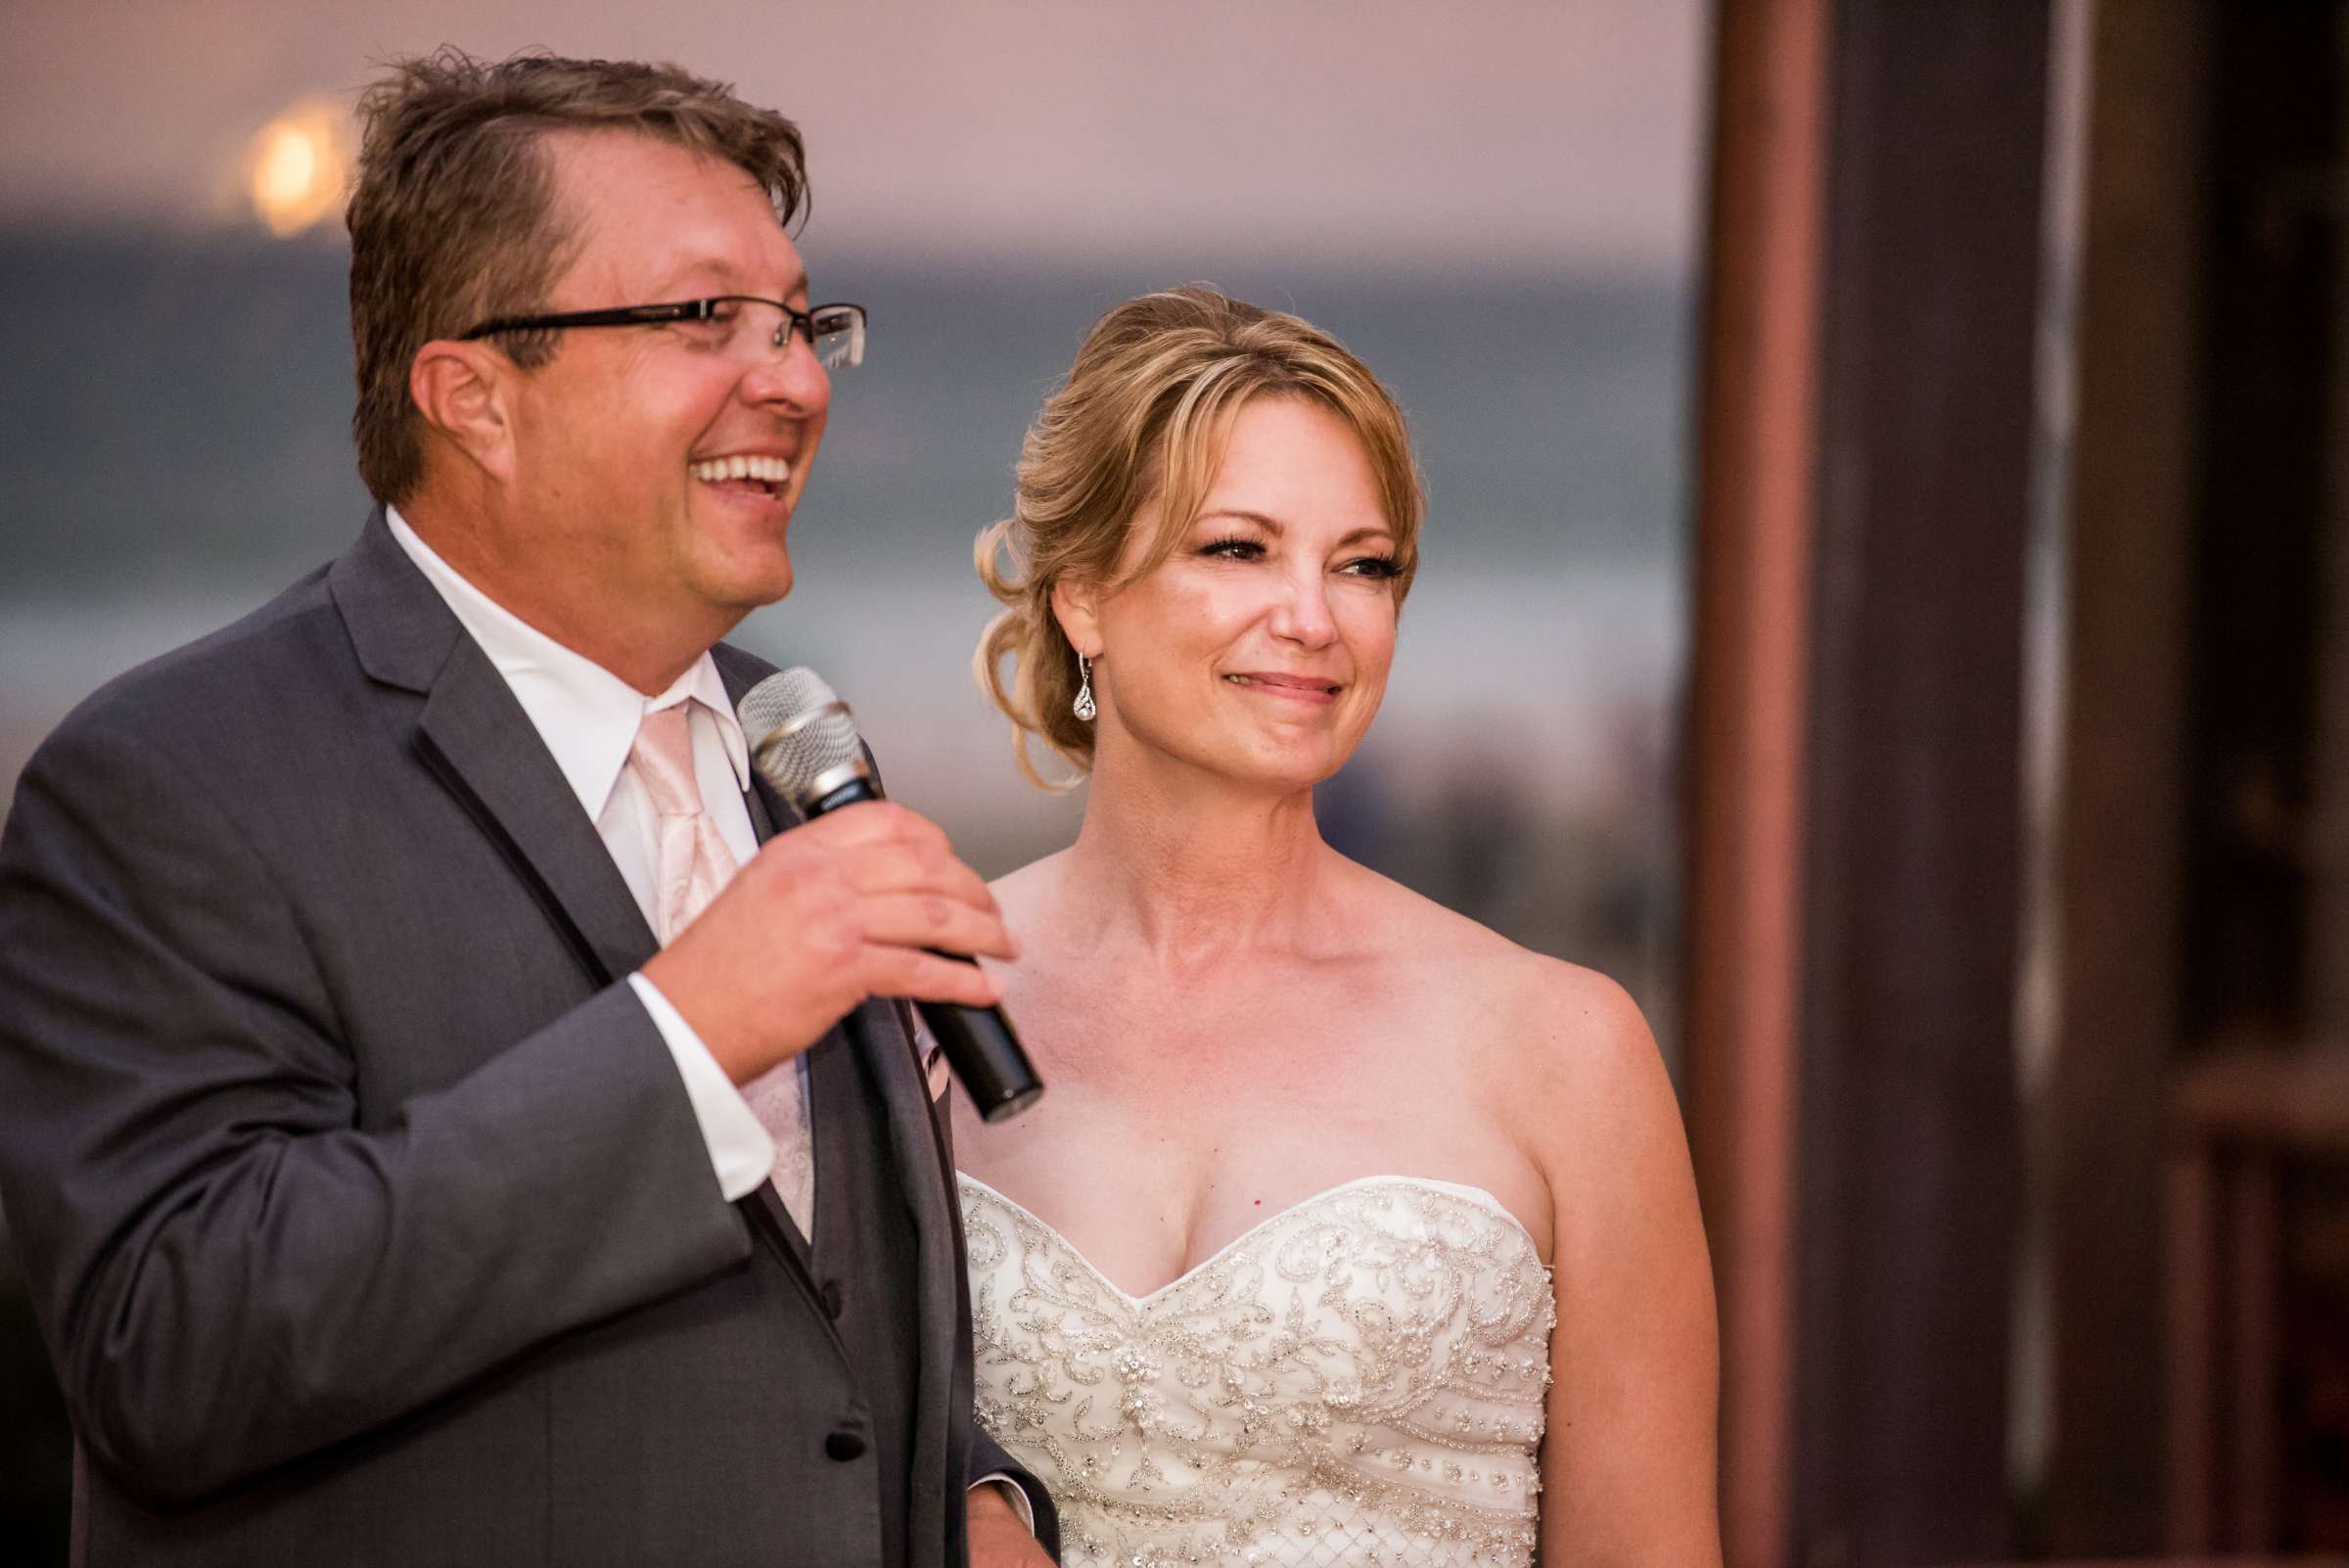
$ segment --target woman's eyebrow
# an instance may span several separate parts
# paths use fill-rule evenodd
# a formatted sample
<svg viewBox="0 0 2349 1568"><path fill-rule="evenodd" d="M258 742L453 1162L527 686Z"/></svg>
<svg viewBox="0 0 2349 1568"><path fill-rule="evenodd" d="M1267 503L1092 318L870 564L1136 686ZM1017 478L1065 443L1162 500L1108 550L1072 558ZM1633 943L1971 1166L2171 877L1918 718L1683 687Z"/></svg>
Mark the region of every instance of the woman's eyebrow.
<svg viewBox="0 0 2349 1568"><path fill-rule="evenodd" d="M1281 524L1269 516L1256 511L1238 508L1218 508L1198 514L1198 521L1205 521L1212 518L1228 518L1252 523L1276 535L1281 534L1284 530Z"/></svg>

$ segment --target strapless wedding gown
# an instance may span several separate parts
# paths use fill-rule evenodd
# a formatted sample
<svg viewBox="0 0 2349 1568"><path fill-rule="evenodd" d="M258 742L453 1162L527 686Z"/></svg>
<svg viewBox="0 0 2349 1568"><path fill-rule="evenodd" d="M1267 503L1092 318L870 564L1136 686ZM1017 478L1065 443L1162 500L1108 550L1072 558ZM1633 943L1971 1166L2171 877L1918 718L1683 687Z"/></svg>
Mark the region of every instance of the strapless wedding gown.
<svg viewBox="0 0 2349 1568"><path fill-rule="evenodd" d="M968 1235L979 1419L1051 1492L1060 1508L1066 1568L1167 1568L1171 1565L1528 1565L1534 1548L1552 1303L1549 1275L1525 1228L1482 1189L1417 1177L1369 1176L1330 1189L1267 1219L1195 1269L1139 1299L1112 1284L1051 1226L970 1176L959 1182Z"/></svg>

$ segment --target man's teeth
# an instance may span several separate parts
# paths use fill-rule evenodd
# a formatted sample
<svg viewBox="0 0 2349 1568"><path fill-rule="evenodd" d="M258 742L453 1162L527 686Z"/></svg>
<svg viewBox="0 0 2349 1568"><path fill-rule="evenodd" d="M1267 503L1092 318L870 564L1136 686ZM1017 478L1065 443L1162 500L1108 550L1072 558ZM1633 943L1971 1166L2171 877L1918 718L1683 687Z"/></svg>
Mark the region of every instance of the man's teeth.
<svg viewBox="0 0 2349 1568"><path fill-rule="evenodd" d="M692 464L688 471L698 480L711 483L748 479L769 484L782 484L790 478L790 465L779 457L735 455Z"/></svg>

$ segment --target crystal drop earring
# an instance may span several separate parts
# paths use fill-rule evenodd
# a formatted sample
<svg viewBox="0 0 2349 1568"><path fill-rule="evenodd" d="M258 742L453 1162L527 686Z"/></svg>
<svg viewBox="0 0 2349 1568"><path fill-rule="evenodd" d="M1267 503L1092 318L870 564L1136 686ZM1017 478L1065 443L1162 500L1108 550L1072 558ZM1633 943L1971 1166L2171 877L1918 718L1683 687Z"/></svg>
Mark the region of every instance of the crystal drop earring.
<svg viewBox="0 0 2349 1568"><path fill-rule="evenodd" d="M1096 717L1097 707L1089 686L1089 659L1081 652L1078 656L1081 669L1081 688L1072 705L1073 714L1081 720L1089 721Z"/></svg>

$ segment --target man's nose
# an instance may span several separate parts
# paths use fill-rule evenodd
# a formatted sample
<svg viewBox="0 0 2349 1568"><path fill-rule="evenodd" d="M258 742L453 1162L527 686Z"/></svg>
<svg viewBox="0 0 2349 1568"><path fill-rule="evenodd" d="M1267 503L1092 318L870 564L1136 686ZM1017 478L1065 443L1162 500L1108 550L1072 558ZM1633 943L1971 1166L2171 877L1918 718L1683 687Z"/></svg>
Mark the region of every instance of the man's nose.
<svg viewBox="0 0 2349 1568"><path fill-rule="evenodd" d="M829 376L804 333L793 332L781 349L766 348L746 373L741 386L746 399L761 403L785 405L801 416L814 415L827 408L831 390Z"/></svg>

